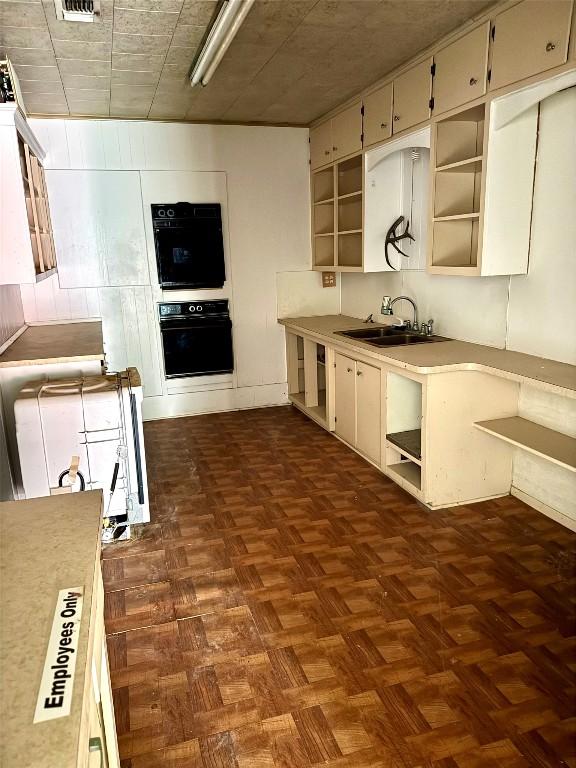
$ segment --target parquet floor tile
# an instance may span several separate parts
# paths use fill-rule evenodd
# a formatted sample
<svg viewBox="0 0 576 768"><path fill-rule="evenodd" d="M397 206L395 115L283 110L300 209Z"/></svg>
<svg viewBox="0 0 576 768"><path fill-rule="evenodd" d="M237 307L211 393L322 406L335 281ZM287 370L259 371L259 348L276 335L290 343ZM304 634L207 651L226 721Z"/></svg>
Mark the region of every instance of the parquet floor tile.
<svg viewBox="0 0 576 768"><path fill-rule="evenodd" d="M122 768L548 768L576 768L576 536L512 497L435 512L428 511L358 456L292 408L274 408L147 423L145 427L152 524L134 527L132 540L104 547L105 615Z"/></svg>

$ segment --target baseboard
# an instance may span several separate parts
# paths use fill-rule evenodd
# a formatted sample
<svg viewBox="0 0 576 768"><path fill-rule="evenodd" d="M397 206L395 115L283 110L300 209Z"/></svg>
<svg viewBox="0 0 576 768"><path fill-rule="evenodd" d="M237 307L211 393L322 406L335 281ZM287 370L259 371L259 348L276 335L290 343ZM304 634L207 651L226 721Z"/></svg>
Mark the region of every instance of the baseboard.
<svg viewBox="0 0 576 768"><path fill-rule="evenodd" d="M571 530L576 532L576 520L556 510L517 488L513 486L509 493L533 508Z"/></svg>
<svg viewBox="0 0 576 768"><path fill-rule="evenodd" d="M144 421L197 415L283 405L288 405L287 388L287 383L240 388L183 393L149 397L143 397L143 417Z"/></svg>

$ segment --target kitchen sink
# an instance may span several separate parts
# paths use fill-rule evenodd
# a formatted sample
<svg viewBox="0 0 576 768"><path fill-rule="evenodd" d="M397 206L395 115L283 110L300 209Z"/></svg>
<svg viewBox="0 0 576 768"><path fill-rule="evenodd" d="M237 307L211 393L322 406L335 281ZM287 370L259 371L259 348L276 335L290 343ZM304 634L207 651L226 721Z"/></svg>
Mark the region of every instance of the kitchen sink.
<svg viewBox="0 0 576 768"><path fill-rule="evenodd" d="M357 339L378 347L382 347L408 345L426 343L432 343L449 340L444 337L438 336L426 336L399 328L391 326L360 329L354 329L346 331L338 331L337 334L353 339Z"/></svg>

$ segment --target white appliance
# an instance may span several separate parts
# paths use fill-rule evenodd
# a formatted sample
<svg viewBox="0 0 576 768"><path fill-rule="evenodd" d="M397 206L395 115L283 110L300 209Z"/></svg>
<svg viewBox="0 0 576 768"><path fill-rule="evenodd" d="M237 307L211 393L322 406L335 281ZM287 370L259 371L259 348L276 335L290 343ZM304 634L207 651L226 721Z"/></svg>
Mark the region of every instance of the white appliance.
<svg viewBox="0 0 576 768"><path fill-rule="evenodd" d="M128 516L116 522L138 523L148 522L150 518L142 423L142 391L139 373L134 367L116 374L29 382L21 390L14 404L17 440L25 498L47 496L68 485L68 473L73 455L79 457L78 474L72 490L102 489L104 493L104 508L110 518ZM114 493L110 490L117 461L119 465Z"/></svg>

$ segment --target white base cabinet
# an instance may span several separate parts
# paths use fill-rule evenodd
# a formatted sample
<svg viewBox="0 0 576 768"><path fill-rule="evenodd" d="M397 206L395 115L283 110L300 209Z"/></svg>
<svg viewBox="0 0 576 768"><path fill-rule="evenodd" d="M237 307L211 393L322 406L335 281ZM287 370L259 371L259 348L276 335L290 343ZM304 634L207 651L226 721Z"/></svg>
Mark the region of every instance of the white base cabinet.
<svg viewBox="0 0 576 768"><path fill-rule="evenodd" d="M519 383L478 371L454 371L422 375L362 355L361 351L287 328L287 356L289 399L298 408L350 446L417 499L433 509L485 500L509 494L512 482L512 456L508 446L494 441L490 435L474 426L478 422L514 416L518 411Z"/></svg>
<svg viewBox="0 0 576 768"><path fill-rule="evenodd" d="M376 464L380 464L381 422L381 369L342 355L335 352L334 368L335 372L335 430L336 434Z"/></svg>

